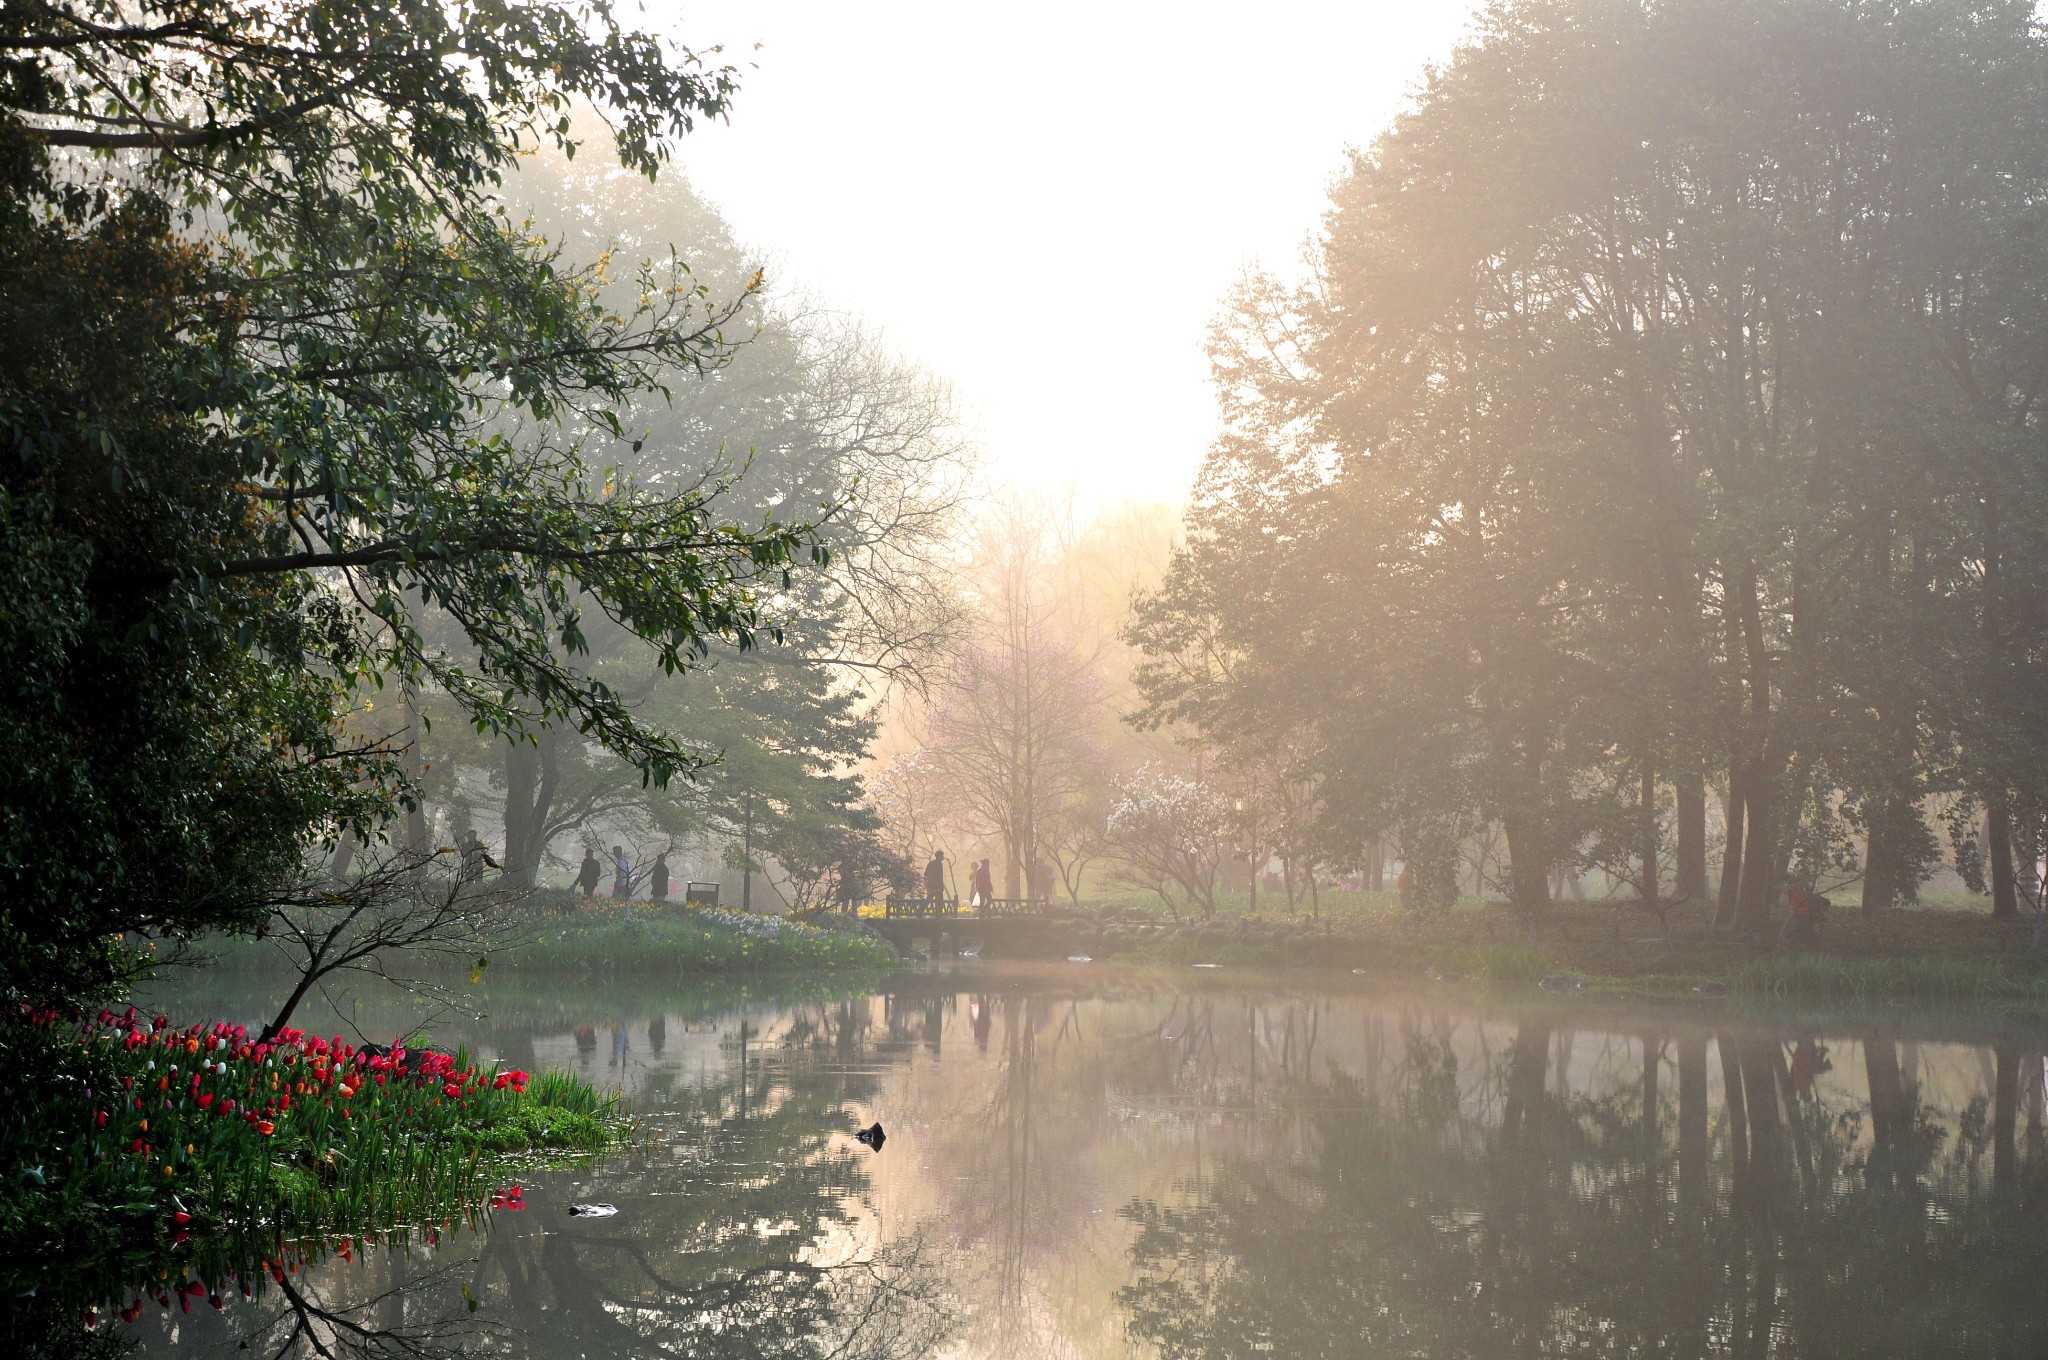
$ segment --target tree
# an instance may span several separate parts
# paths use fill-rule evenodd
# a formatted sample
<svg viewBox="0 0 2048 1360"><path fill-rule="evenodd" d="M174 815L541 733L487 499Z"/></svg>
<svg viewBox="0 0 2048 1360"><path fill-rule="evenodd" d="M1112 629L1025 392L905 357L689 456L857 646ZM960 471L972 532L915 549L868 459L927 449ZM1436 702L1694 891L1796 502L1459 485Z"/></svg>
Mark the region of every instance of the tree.
<svg viewBox="0 0 2048 1360"><path fill-rule="evenodd" d="M1185 901L1206 919L1214 915L1219 870L1228 853L1234 819L1227 799L1203 781L1149 765L1113 782L1106 832L1117 877L1156 894L1177 919L1179 913L1168 888L1179 887Z"/></svg>
<svg viewBox="0 0 2048 1360"><path fill-rule="evenodd" d="M1101 688L1069 583L1062 580L1060 528L1043 505L1016 502L998 507L981 525L973 571L975 616L924 718L924 743L958 821L973 833L994 839L1003 850L1004 896L1015 899L1036 891L1037 867L1048 849L1040 832L1090 787L1096 760L1093 737L1101 721Z"/></svg>
<svg viewBox="0 0 2048 1360"><path fill-rule="evenodd" d="M630 442L597 427L588 436L649 485L674 488L714 485L719 512L742 523L791 505L823 506L813 530L830 557L760 602L780 636L746 648L713 643L701 661L708 680L665 674L629 631L598 620L587 634L593 671L663 730L688 734L692 753L725 763L685 786L649 787L631 765L559 723L487 751L454 734L470 764L501 763L507 869L519 882L532 882L557 837L579 828L613 824L625 835L689 840L743 835L746 799L759 804L761 826L805 845L809 872L821 871L817 854L868 815L840 769L862 758L873 724L859 711L872 689L916 673L950 631L955 605L935 562L967 457L944 388L886 353L855 324L748 285L757 269L716 212L676 175L649 182L601 156L528 158L506 195L537 229L564 242L564 257L597 270L604 298L621 309L631 306L635 279L608 274L610 259L655 250L671 251L676 267L713 294L745 297L731 329L740 342L712 377L667 391L639 393L616 415ZM459 630L445 629L451 649L467 646Z"/></svg>
<svg viewBox="0 0 2048 1360"><path fill-rule="evenodd" d="M658 785L706 756L641 720L617 690L582 667L592 613L625 631L664 674L691 667L717 642L744 649L785 626L768 601L829 552L806 527L831 507L804 502L741 524L717 507L717 478L672 486L590 461L593 431L630 440L618 414L638 393L717 370L732 352L726 330L759 279L717 298L670 262L641 265L626 306L614 306L601 265L574 265L503 210L497 186L528 151L575 148L571 109L599 109L626 169L653 177L695 120L725 112L733 74L618 21L606 4L523 3L478 12L340 1L276 8L223 0L123 8L43 0L7 10L0 130L8 279L0 411L15 456L6 475L10 586L53 588L50 613L10 641L11 672L33 676L9 715L10 847L8 978L42 995L76 990L108 974L95 943L110 930L251 926L308 843L373 826L416 796L395 745L344 740L339 719L387 683L447 696L473 724L517 739L550 722L594 739ZM454 622L463 650L428 646L418 622L432 611ZM35 733L70 728L77 750L40 748ZM83 831L77 844L37 829L47 823Z"/></svg>
<svg viewBox="0 0 2048 1360"><path fill-rule="evenodd" d="M1788 872L1811 879L1863 854L1873 904L1906 894L1929 862L1922 800L1960 785L1991 809L1986 839L1999 842L2018 789L2035 784L2042 731L2005 702L2033 691L2008 662L2039 645L2032 621L2017 630L2004 591L2036 558L2013 543L2009 510L2038 486L2041 319L2038 221L2048 144L2038 101L2048 48L2026 7L1965 0L1907 14L1805 0L1786 5L1527 4L1499 7L1339 183L1304 286L1250 281L1211 345L1227 425L1205 468L1185 552L1138 618L1149 717L1187 721L1219 747L1260 741L1307 716L1327 840L1355 845L1392 826L1472 817L1505 830L1512 899L1540 907L1551 866L1596 857L1647 897L1704 892L1706 777L1725 774L1729 828L1720 899L1724 924L1761 932Z"/></svg>
<svg viewBox="0 0 2048 1360"><path fill-rule="evenodd" d="M472 967L471 982L478 982L491 954L509 935L504 896L487 885L483 860L462 848L435 847L423 852L407 849L377 855L337 888L320 877L309 879L271 903L269 919L258 932L274 945L299 976L258 1038L266 1043L285 1027L307 997L341 975L368 976L398 984L417 997L435 993L431 973L453 962ZM411 972L425 963L424 977Z"/></svg>

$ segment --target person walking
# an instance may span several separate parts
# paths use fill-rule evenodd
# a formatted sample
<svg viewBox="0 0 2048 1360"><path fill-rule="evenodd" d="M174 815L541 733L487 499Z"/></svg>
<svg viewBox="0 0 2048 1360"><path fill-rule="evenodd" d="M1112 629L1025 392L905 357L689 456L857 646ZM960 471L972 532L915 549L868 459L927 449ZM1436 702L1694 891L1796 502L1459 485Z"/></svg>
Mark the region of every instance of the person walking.
<svg viewBox="0 0 2048 1360"><path fill-rule="evenodd" d="M613 899L626 899L631 897L631 869L630 862L622 846L615 845L612 849L614 868L614 882L612 893Z"/></svg>
<svg viewBox="0 0 2048 1360"><path fill-rule="evenodd" d="M945 899L945 867L943 850L936 850L925 868L925 883L927 899L935 906Z"/></svg>
<svg viewBox="0 0 2048 1360"><path fill-rule="evenodd" d="M668 898L671 887L670 871L666 857L666 852L662 851L658 856L652 867L650 877L650 897L656 901L664 901Z"/></svg>
<svg viewBox="0 0 2048 1360"><path fill-rule="evenodd" d="M976 863L972 869L970 881L974 907L979 911L988 910L994 896L992 878L991 859L985 858Z"/></svg>
<svg viewBox="0 0 2048 1360"><path fill-rule="evenodd" d="M579 870L577 884L582 896L587 899L593 897L601 877L602 868L592 849L586 846L586 853Z"/></svg>

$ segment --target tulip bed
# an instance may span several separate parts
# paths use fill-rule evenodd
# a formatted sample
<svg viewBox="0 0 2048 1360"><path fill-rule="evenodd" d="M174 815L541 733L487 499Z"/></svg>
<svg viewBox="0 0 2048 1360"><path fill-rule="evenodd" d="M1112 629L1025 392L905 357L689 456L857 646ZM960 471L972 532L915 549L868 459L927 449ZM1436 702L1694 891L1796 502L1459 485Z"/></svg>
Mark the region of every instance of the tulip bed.
<svg viewBox="0 0 2048 1360"><path fill-rule="evenodd" d="M107 1283L158 1274L212 1242L234 1239L245 1257L252 1241L283 1242L451 1221L490 1202L508 1208L504 1154L539 1149L591 1150L619 1139L626 1124L614 1101L573 1078L479 1066L460 1054L362 1051L338 1040L286 1030L265 1043L227 1025L179 1027L131 1012L82 1018L23 1012L0 1025L0 1273L33 1279L63 1258L92 1261Z"/></svg>

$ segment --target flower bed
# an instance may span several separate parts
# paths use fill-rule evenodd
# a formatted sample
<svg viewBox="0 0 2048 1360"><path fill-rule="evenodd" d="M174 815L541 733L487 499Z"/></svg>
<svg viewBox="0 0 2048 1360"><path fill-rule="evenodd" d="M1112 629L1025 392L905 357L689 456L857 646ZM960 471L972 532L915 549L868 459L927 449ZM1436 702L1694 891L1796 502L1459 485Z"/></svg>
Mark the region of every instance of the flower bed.
<svg viewBox="0 0 2048 1360"><path fill-rule="evenodd" d="M257 1236L273 1240L441 1221L467 1213L504 1184L499 1154L535 1148L591 1149L615 1140L623 1124L614 1100L569 1077L479 1066L460 1054L367 1049L289 1029L263 1043L232 1026L175 1026L130 1012L69 1021L47 1013L19 1014L0 1028L0 1177L0 1273L41 1275L54 1266L53 1253L92 1261L109 1282L197 1249L195 1239Z"/></svg>

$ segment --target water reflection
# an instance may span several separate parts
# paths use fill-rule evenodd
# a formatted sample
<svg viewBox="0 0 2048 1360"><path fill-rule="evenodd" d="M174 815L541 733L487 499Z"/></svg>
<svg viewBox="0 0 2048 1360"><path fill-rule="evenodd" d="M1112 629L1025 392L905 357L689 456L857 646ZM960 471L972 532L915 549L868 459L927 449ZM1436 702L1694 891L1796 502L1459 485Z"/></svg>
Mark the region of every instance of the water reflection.
<svg viewBox="0 0 2048 1360"><path fill-rule="evenodd" d="M215 1315L148 1312L138 1327L150 1355L341 1351L428 1356L462 1350L522 1356L1312 1355L2033 1356L2048 1351L2041 1033L1994 1017L1928 1017L1884 1027L1846 1018L1795 1026L1734 1022L1725 1011L1467 1004L1430 996L1136 977L1068 969L916 976L872 996L712 1002L627 994L506 997L489 1025L455 1037L526 1066L565 1065L630 1091L649 1141L599 1166L535 1173L523 1212L332 1258ZM889 1126L887 1151L871 1156L849 1134L873 1117ZM616 1219L570 1219L579 1198L619 1203Z"/></svg>

